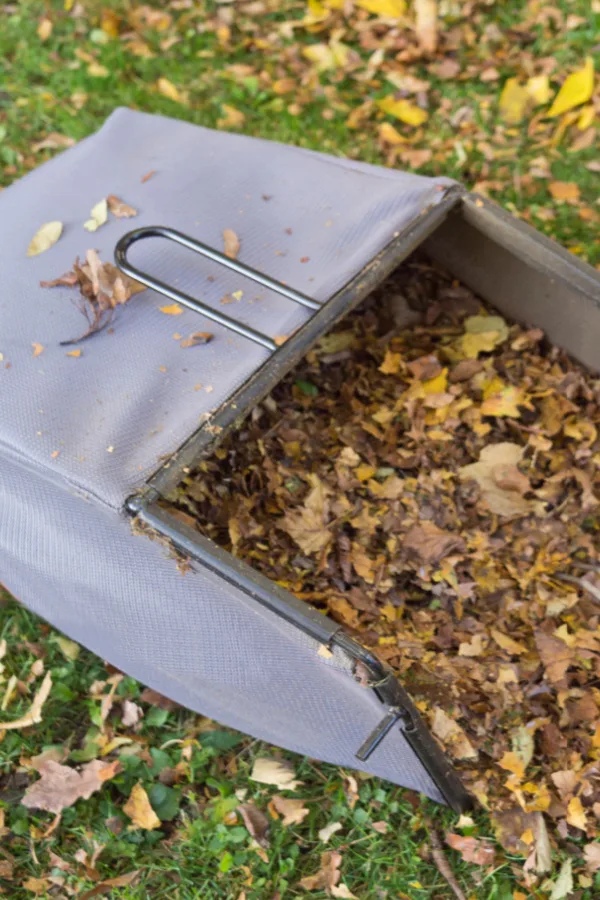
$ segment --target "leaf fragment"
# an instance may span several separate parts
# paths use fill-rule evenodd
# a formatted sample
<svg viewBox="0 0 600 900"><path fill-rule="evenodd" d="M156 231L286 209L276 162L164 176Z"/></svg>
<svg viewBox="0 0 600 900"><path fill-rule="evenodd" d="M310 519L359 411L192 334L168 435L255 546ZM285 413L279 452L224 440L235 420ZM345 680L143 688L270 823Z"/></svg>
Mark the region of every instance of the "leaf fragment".
<svg viewBox="0 0 600 900"><path fill-rule="evenodd" d="M127 218L137 216L137 210L113 194L111 194L106 198L109 211L118 218Z"/></svg>
<svg viewBox="0 0 600 900"><path fill-rule="evenodd" d="M28 727L38 724L42 721L42 709L50 693L52 686L52 680L50 672L47 672L40 687L34 696L31 706L27 713L23 716L11 722L4 722L0 723L0 731L11 730Z"/></svg>
<svg viewBox="0 0 600 900"><path fill-rule="evenodd" d="M166 306L159 307L159 311L166 315L175 316L181 315L183 313L183 309L178 303L174 303Z"/></svg>
<svg viewBox="0 0 600 900"><path fill-rule="evenodd" d="M83 227L90 232L95 232L100 227L107 222L108 216L108 208L107 199L105 197L91 209L90 214L91 218L85 222Z"/></svg>
<svg viewBox="0 0 600 900"><path fill-rule="evenodd" d="M231 229L227 228L223 230L224 252L227 257L231 259L236 259L241 247L241 243L236 233Z"/></svg>

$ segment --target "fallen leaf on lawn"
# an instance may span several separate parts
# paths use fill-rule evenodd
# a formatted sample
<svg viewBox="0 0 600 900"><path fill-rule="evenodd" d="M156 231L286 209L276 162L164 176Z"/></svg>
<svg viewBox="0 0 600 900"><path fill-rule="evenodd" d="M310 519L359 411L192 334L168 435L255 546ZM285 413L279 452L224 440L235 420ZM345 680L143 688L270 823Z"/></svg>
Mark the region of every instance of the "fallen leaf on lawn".
<svg viewBox="0 0 600 900"><path fill-rule="evenodd" d="M78 900L92 900L94 898L110 892L115 888L129 886L139 875L141 870L133 870L135 871L107 879L101 881L92 888L79 895Z"/></svg>
<svg viewBox="0 0 600 900"><path fill-rule="evenodd" d="M208 332L195 332L181 342L180 347L183 348L188 348L208 343L213 339L214 335Z"/></svg>
<svg viewBox="0 0 600 900"><path fill-rule="evenodd" d="M308 554L316 553L327 547L331 539L330 533L326 526L329 516L329 503L328 494L329 490L316 475L311 474L307 476L312 486L311 490L307 496L303 507L288 510L281 523L280 527L287 532L304 552Z"/></svg>
<svg viewBox="0 0 600 900"><path fill-rule="evenodd" d="M75 661L78 657L80 653L80 645L58 634L54 639L64 657L70 661Z"/></svg>
<svg viewBox="0 0 600 900"><path fill-rule="evenodd" d="M356 0L356 5L366 10L374 15L384 18L397 18L402 16L406 10L406 0Z"/></svg>
<svg viewBox="0 0 600 900"><path fill-rule="evenodd" d="M523 516L529 514L533 509L532 501L526 500L522 495L529 486L523 481L524 477L516 467L523 457L524 449L515 443L503 442L497 444L490 444L482 449L479 461L459 469L459 476L462 481L475 480L479 485L483 499L491 512L503 516Z"/></svg>
<svg viewBox="0 0 600 900"><path fill-rule="evenodd" d="M342 855L337 851L326 851L321 854L321 868L315 875L303 877L299 882L299 887L308 890L324 890L334 897L348 898L352 898L353 896L345 885L339 885L341 874L339 870L342 860Z"/></svg>
<svg viewBox="0 0 600 900"><path fill-rule="evenodd" d="M264 757L258 757L254 762L252 771L249 777L254 781L265 784L273 785L281 789L295 790L303 783L296 779L294 770L292 764L286 760L279 760L274 758Z"/></svg>
<svg viewBox="0 0 600 900"><path fill-rule="evenodd" d="M160 76L156 83L156 87L159 93L173 101L185 105L189 105L189 96L187 92L179 90L173 83L166 78Z"/></svg>
<svg viewBox="0 0 600 900"><path fill-rule="evenodd" d="M53 26L52 20L46 17L45 17L40 20L37 30L38 36L42 42L46 41L52 34Z"/></svg>
<svg viewBox="0 0 600 900"><path fill-rule="evenodd" d="M94 760L84 765L80 771L68 766L61 765L53 760L47 760L39 765L40 779L26 790L22 802L27 808L45 810L56 814L71 806L80 798L87 799L95 792L101 789L104 782L114 777L120 769L120 762L116 760L110 763Z"/></svg>
<svg viewBox="0 0 600 900"><path fill-rule="evenodd" d="M563 900L574 891L574 885L572 873L572 860L569 858L563 862L557 878L553 883L551 892L549 896L549 900Z"/></svg>
<svg viewBox="0 0 600 900"><path fill-rule="evenodd" d="M415 30L422 50L426 53L433 54L437 47L438 38L437 31L437 21L438 15L437 0L414 0L415 22Z"/></svg>
<svg viewBox="0 0 600 900"><path fill-rule="evenodd" d="M147 793L139 781L133 788L129 798L123 808L123 812L131 819L134 826L148 831L161 827L161 822L151 805Z"/></svg>
<svg viewBox="0 0 600 900"><path fill-rule="evenodd" d="M94 59L87 67L87 71L89 75L93 77L104 78L108 77L110 73L109 69L105 66L99 63Z"/></svg>
<svg viewBox="0 0 600 900"><path fill-rule="evenodd" d="M343 826L341 822L333 822L319 830L318 833L319 840L324 843L327 843L334 834L343 829Z"/></svg>
<svg viewBox="0 0 600 900"><path fill-rule="evenodd" d="M551 96L551 92L548 75L543 74L529 78L525 85L527 92L536 106L543 105L549 102Z"/></svg>
<svg viewBox="0 0 600 900"><path fill-rule="evenodd" d="M501 116L508 125L515 125L521 122L532 102L531 97L527 89L524 85L520 84L517 78L511 76L506 82L502 91L499 102L499 107Z"/></svg>
<svg viewBox="0 0 600 900"><path fill-rule="evenodd" d="M95 232L100 227L107 222L108 216L108 206L106 198L104 198L94 206L90 212L91 218L85 222L83 227L90 232Z"/></svg>
<svg viewBox="0 0 600 900"><path fill-rule="evenodd" d="M121 721L124 726L131 727L136 726L143 716L143 710L139 705L127 699L125 699L122 704L122 710Z"/></svg>
<svg viewBox="0 0 600 900"><path fill-rule="evenodd" d="M405 99L396 100L390 96L377 101L377 104L382 111L398 119L404 123L416 127L421 125L428 119L428 113L424 110L409 101Z"/></svg>
<svg viewBox="0 0 600 900"><path fill-rule="evenodd" d="M44 347L43 345L39 343L33 342L32 345L33 351L33 355L32 353L33 358L39 357L43 352L44 351Z"/></svg>
<svg viewBox="0 0 600 900"><path fill-rule="evenodd" d="M27 249L27 256L30 257L38 255L50 249L59 239L63 230L63 224L59 221L52 221L43 225L33 237Z"/></svg>
<svg viewBox="0 0 600 900"><path fill-rule="evenodd" d="M600 843L595 842L585 845L583 852L586 864L586 869L590 874L600 870Z"/></svg>
<svg viewBox="0 0 600 900"><path fill-rule="evenodd" d="M181 708L178 703L150 688L146 687L140 696L140 701L153 705L165 710L170 711Z"/></svg>
<svg viewBox="0 0 600 900"><path fill-rule="evenodd" d="M137 210L132 207L114 195L110 195L106 198L109 211L118 218L127 218L137 216Z"/></svg>
<svg viewBox="0 0 600 900"><path fill-rule="evenodd" d="M479 756L477 750L473 747L464 731L459 724L447 715L440 707L435 707L433 721L431 726L433 734L438 738L451 755L456 759L475 759Z"/></svg>
<svg viewBox="0 0 600 900"><path fill-rule="evenodd" d="M580 193L579 185L575 182L565 182L556 181L549 183L548 187L553 199L563 202L579 201Z"/></svg>
<svg viewBox="0 0 600 900"><path fill-rule="evenodd" d="M175 303L158 308L163 314L174 316L179 315L183 313L183 308L176 303Z"/></svg>
<svg viewBox="0 0 600 900"><path fill-rule="evenodd" d="M384 143L394 146L407 143L407 139L397 131L391 123L387 122L382 122L378 127L378 132L380 140Z"/></svg>
<svg viewBox="0 0 600 900"><path fill-rule="evenodd" d="M221 104L221 107L225 115L217 121L217 126L222 129L237 128L241 128L245 122L245 115L240 111L228 104Z"/></svg>
<svg viewBox="0 0 600 900"><path fill-rule="evenodd" d="M464 550L464 543L460 535L451 533L438 528L433 522L425 520L412 526L406 534L402 542L404 549L415 554L426 564L435 564L452 552Z"/></svg>
<svg viewBox="0 0 600 900"><path fill-rule="evenodd" d="M48 891L52 886L51 882L46 878L39 878L31 876L22 883L22 887L36 895L40 895L47 894Z"/></svg>
<svg viewBox="0 0 600 900"><path fill-rule="evenodd" d="M270 845L267 835L269 828L269 823L267 818L261 810L251 803L240 804L237 808L249 833L262 848L267 849Z"/></svg>
<svg viewBox="0 0 600 900"><path fill-rule="evenodd" d="M50 693L52 685L52 679L49 671L45 676L41 685L34 697L31 707L25 715L11 722L6 722L0 723L0 731L28 727L35 724L39 724L42 720L42 709L44 704Z"/></svg>
<svg viewBox="0 0 600 900"><path fill-rule="evenodd" d="M588 56L583 67L568 76L559 91L548 113L549 117L556 117L590 100L592 96L594 87L594 64L592 56Z"/></svg>
<svg viewBox="0 0 600 900"><path fill-rule="evenodd" d="M304 801L300 799L288 798L279 795L275 795L271 802L275 810L283 816L282 824L285 826L301 823L308 814L310 810L304 806Z"/></svg>
<svg viewBox="0 0 600 900"><path fill-rule="evenodd" d="M389 826L388 822L381 820L383 821L373 822L371 827L377 832L381 834L388 834Z"/></svg>
<svg viewBox="0 0 600 900"><path fill-rule="evenodd" d="M225 255L231 259L236 259L240 249L241 243L236 233L231 229L227 228L223 230L224 251Z"/></svg>
<svg viewBox="0 0 600 900"><path fill-rule="evenodd" d="M31 146L31 152L36 153L46 149L61 149L71 147L76 143L74 138L55 132L51 132L42 140L36 143Z"/></svg>
<svg viewBox="0 0 600 900"><path fill-rule="evenodd" d="M447 832L445 838L448 845L453 849L459 852L463 860L478 865L492 865L494 860L495 852L493 845L490 842L473 837L460 835L452 832Z"/></svg>
<svg viewBox="0 0 600 900"><path fill-rule="evenodd" d="M584 831L587 829L587 815L585 810L579 797L572 797L568 803L566 820L569 825Z"/></svg>

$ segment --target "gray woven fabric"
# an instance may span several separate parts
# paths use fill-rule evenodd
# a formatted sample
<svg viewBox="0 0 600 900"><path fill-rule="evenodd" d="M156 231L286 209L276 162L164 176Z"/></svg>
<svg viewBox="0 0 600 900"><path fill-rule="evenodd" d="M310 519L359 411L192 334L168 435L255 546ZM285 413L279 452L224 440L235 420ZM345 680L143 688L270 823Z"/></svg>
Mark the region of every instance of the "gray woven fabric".
<svg viewBox="0 0 600 900"><path fill-rule="evenodd" d="M440 198L439 184L423 178L343 161L264 141L214 131L127 110L117 110L99 132L44 165L0 194L0 214L5 224L0 250L3 281L0 302L0 351L12 367L0 369L0 442L30 461L115 508L158 467L161 457L173 451L196 429L204 412L216 408L267 358L267 351L187 311L174 318L158 311L167 301L148 291L134 298L115 318L114 333L103 332L83 345L81 359L68 358L58 342L81 335L87 325L72 301L76 293L68 288L43 289L38 283L62 274L91 247L99 250L102 260L111 259L117 238L133 227L152 224L171 225L221 250L223 228L233 228L243 241L239 259L323 301L331 297L426 206ZM134 248L131 259L160 277L272 335L288 335L310 312L198 259L191 252L157 239ZM112 192L140 210L134 219L111 219L93 235L82 229L93 205ZM29 260L24 253L37 227L56 218L65 224L65 232L53 249ZM172 334L187 334L208 329L216 335L210 345L182 350ZM243 298L224 307L219 303L225 294L242 289ZM44 344L44 354L33 360L31 342ZM143 185L140 178L153 168L157 173Z"/></svg>
<svg viewBox="0 0 600 900"><path fill-rule="evenodd" d="M442 193L439 182L119 109L98 133L45 165L0 194L3 231L0 253L3 282L0 297L0 510L0 579L19 599L64 632L135 677L193 709L268 741L335 763L353 766L355 751L382 716L381 704L349 676L345 659L322 660L313 641L204 568L182 576L161 545L133 534L121 511L123 502L196 428L203 413L219 406L266 359L266 351L188 312L173 319L158 311L164 300L146 291L118 313L113 328L84 343L81 359L69 358L59 342L83 332L85 324L67 288L41 289L38 281L60 275L91 246L108 260L119 237L133 226L168 224L220 249L222 229L233 228L242 240L241 260L325 302ZM304 320L307 311L205 264L185 250L155 241L135 249L134 262L218 307L224 294L241 289L244 297L224 309L271 335L287 334ZM436 788L396 728L363 768L441 799ZM82 226L94 204L112 192L140 210L135 220L112 220L91 236ZM36 228L56 218L65 224L64 235L53 249L31 260L24 254ZM209 345L183 351L172 335L208 328L216 335ZM32 342L44 345L42 356L32 357ZM140 178L152 168L157 173L144 184Z"/></svg>
<svg viewBox="0 0 600 900"><path fill-rule="evenodd" d="M245 732L312 757L347 766L356 766L355 751L381 718L383 710L370 691L362 688L342 669L317 656L318 644L204 568L182 575L162 545L131 533L128 523L102 505L84 500L15 462L3 461L0 477L0 578L12 593L61 630L133 676L183 704ZM438 791L397 729L361 768L441 799Z"/></svg>

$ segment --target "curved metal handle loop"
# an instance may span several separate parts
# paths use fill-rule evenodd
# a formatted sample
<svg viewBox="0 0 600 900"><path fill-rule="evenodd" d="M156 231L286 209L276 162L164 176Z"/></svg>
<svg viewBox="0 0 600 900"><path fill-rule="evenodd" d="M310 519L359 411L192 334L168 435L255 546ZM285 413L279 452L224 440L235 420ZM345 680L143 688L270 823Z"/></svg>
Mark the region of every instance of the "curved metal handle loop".
<svg viewBox="0 0 600 900"><path fill-rule="evenodd" d="M151 237L161 237L175 242L214 262L219 264L309 309L317 310L321 307L318 302L291 288L262 274L253 268L228 257L224 254L173 229L162 226L148 226L131 231L124 235L118 242L115 249L115 263L126 275L171 299L272 351L277 350L277 345L272 338L219 312L187 294L176 289L132 265L127 258L127 251L137 241Z"/></svg>

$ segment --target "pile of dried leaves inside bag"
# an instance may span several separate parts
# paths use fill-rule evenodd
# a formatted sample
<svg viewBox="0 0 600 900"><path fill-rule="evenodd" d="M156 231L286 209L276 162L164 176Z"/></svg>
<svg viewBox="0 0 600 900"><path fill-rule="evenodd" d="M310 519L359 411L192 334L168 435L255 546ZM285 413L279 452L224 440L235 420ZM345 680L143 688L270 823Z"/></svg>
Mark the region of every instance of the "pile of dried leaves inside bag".
<svg viewBox="0 0 600 900"><path fill-rule="evenodd" d="M226 440L170 498L181 518L301 598L330 614L396 669L449 756L458 761L466 784L493 811L510 848L530 855L531 865L543 871L543 812L555 822L562 837L595 837L600 819L600 594L590 573L577 567L597 560L600 483L600 381L547 341L541 330L509 324L449 276L421 259L413 259L321 342L254 413L233 440ZM420 323L402 329L395 323L409 306L422 309ZM573 583L559 580L560 573L576 578Z"/></svg>

